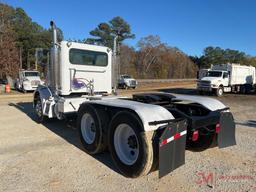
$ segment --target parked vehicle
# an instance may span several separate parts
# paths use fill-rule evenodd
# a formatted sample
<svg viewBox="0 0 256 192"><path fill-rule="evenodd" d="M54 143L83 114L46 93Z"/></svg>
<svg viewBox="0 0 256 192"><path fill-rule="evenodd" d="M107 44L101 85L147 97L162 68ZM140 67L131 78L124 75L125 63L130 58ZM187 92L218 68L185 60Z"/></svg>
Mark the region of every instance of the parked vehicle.
<svg viewBox="0 0 256 192"><path fill-rule="evenodd" d="M8 84L7 80L5 78L1 78L0 81L0 93L1 93L5 92L6 85Z"/></svg>
<svg viewBox="0 0 256 192"><path fill-rule="evenodd" d="M19 76L17 80L16 81L15 86L17 90L20 90L24 92L24 93L28 91L33 91L37 89L38 85L42 85L44 83L40 78L40 73L38 71L24 70L20 70L19 72Z"/></svg>
<svg viewBox="0 0 256 192"><path fill-rule="evenodd" d="M255 71L255 67L250 66L246 66L238 64L220 64L216 65L212 65L211 69L208 71L206 77L201 78L201 80L198 80L197 87L200 93L207 92L212 92L216 94L218 96L222 96L224 92L233 92L248 93L252 91L253 90L256 83Z"/></svg>
<svg viewBox="0 0 256 192"><path fill-rule="evenodd" d="M0 79L0 85L6 85L7 84L7 80L5 79Z"/></svg>
<svg viewBox="0 0 256 192"><path fill-rule="evenodd" d="M126 89L131 88L135 89L137 87L138 83L135 79L130 76L131 75L123 74L125 75L120 75L119 79L118 80L118 86L119 88L123 88Z"/></svg>
<svg viewBox="0 0 256 192"><path fill-rule="evenodd" d="M51 60L48 73L47 85L40 85L34 93L33 105L38 121L43 122L49 118L63 119L68 117L76 118L79 136L84 149L89 154L94 155L99 153L108 149L115 164L122 174L128 177L138 177L150 173L151 171L159 169L159 177L162 177L185 163L185 147L201 150L206 149L216 143L220 148L235 145L235 126L232 114L226 106L217 100L209 98L192 96L176 96L166 93L142 93L133 95L133 97L104 96L112 93L112 51L107 47L65 41L57 42L57 32L55 24L51 22L53 34L53 46L51 50Z"/></svg>

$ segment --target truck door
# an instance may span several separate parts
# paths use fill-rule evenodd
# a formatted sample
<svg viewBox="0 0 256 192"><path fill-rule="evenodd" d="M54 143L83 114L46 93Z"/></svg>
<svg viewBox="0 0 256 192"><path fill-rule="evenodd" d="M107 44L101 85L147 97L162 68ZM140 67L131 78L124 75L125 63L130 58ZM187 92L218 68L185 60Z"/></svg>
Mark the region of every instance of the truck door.
<svg viewBox="0 0 256 192"><path fill-rule="evenodd" d="M223 86L225 87L229 86L229 76L228 72L224 72L223 75Z"/></svg>

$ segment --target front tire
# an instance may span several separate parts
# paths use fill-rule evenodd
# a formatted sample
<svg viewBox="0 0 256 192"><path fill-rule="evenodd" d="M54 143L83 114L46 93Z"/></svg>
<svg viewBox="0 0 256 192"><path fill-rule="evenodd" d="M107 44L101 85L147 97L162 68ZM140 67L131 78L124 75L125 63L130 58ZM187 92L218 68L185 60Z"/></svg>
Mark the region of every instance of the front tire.
<svg viewBox="0 0 256 192"><path fill-rule="evenodd" d="M115 116L111 122L108 137L109 145L109 149L113 160L116 165L122 174L128 177L134 178L146 175L150 172L153 164L153 148L151 139L153 134L150 132L146 132L143 130L143 126L141 122L137 116L130 112L122 111Z"/></svg>
<svg viewBox="0 0 256 192"><path fill-rule="evenodd" d="M22 85L22 91L24 94L27 93L27 92Z"/></svg>
<svg viewBox="0 0 256 192"><path fill-rule="evenodd" d="M102 142L103 135L102 134L102 127L100 119L96 109L91 105L87 104L81 106L78 112L77 124L80 140L82 144L84 149L88 154L93 155L102 152L104 149Z"/></svg>
<svg viewBox="0 0 256 192"><path fill-rule="evenodd" d="M39 96L37 97L36 97L34 105L35 106L34 108L36 116L36 119L38 123L42 123L46 121L47 119L47 118L43 113L43 108L41 100Z"/></svg>
<svg viewBox="0 0 256 192"><path fill-rule="evenodd" d="M219 97L223 96L224 90L222 86L221 86L217 88L216 91L216 95Z"/></svg>

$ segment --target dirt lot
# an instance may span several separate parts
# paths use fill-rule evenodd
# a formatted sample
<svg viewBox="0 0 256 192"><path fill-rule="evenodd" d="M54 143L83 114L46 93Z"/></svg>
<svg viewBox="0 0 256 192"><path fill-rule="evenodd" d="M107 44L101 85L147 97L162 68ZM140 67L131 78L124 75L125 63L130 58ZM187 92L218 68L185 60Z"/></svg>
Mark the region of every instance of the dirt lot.
<svg viewBox="0 0 256 192"><path fill-rule="evenodd" d="M67 126L66 122L54 120L42 125L35 122L32 106L32 94L14 94L10 95L0 95L0 191L243 191L256 191L256 124L250 124L250 120L256 120L256 95L240 95L228 94L219 99L230 107L234 115L237 126L236 136L238 145L224 149L213 148L202 152L196 152L186 151L186 164L160 180L158 178L158 173L154 172L145 177L134 179L130 179L123 177L113 165L110 155L106 153L94 156L91 156L82 151L81 146L77 138L77 133L74 127ZM138 92L142 91L159 90L174 93L188 94L195 95L194 83L188 82L182 82L175 84L140 85L142 86L138 89L134 91ZM119 94L126 95L131 94L134 90L121 90Z"/></svg>

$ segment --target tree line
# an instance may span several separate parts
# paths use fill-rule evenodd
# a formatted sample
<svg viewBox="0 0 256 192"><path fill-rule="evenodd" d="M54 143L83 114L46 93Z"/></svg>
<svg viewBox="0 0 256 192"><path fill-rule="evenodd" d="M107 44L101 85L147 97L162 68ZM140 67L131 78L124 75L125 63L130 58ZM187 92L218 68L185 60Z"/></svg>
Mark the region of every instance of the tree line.
<svg viewBox="0 0 256 192"><path fill-rule="evenodd" d="M130 25L122 18L118 16L112 19L108 22L103 22L97 25L94 29L90 31L90 37L83 39L68 39L70 40L83 43L102 45L113 48L115 39L117 50L116 55L120 64L119 72L122 74L130 74L137 78L194 78L198 69L203 68L208 68L211 64L224 63L239 63L245 65L251 65L256 66L256 58L240 51L229 49L223 49L219 47L214 47L210 46L204 49L202 56L190 56L186 54L181 50L175 46L171 46L161 41L160 37L156 35L149 35L140 39L135 46L129 46L124 43L125 39L135 38ZM51 29L45 29L40 25L31 19L22 8L15 8L6 4L0 3L0 79L8 75L16 77L19 68L34 68L35 60L35 54L36 48L43 50L41 54L41 64L45 64L48 60L46 56L51 44ZM62 32L59 28L58 39L61 40L64 38Z"/></svg>
<svg viewBox="0 0 256 192"><path fill-rule="evenodd" d="M51 32L49 29L45 29L40 25L32 20L22 8L15 8L10 6L6 4L0 3L0 79L8 75L14 77L16 77L19 69L22 68L26 69L29 68L33 69L35 62L35 54L36 48L41 48L47 52L51 44ZM60 29L58 38L63 40L63 34Z"/></svg>
<svg viewBox="0 0 256 192"><path fill-rule="evenodd" d="M243 52L237 50L227 49L223 49L219 47L214 47L210 46L206 48L205 48L202 56L200 57L196 57L190 56L191 60L196 63L199 68L208 68L213 64L235 63L239 63L242 65L251 65L256 67L256 57L253 57Z"/></svg>

